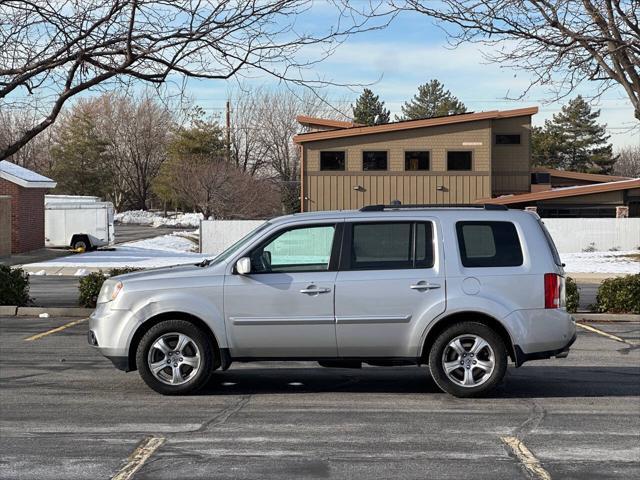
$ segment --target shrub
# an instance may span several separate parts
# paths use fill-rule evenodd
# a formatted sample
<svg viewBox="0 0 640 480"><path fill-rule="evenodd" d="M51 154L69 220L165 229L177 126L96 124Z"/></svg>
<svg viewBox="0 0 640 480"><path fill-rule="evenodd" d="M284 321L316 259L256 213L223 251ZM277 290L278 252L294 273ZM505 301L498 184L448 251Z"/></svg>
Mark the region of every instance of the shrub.
<svg viewBox="0 0 640 480"><path fill-rule="evenodd" d="M125 267L111 269L106 275L101 269L100 271L91 273L81 278L79 285L79 304L84 307L91 308L95 308L98 296L101 288L104 282L107 278L140 270L136 268Z"/></svg>
<svg viewBox="0 0 640 480"><path fill-rule="evenodd" d="M593 242L591 242L588 246L582 249L582 252L588 253L597 251L597 248L595 243Z"/></svg>
<svg viewBox="0 0 640 480"><path fill-rule="evenodd" d="M0 265L0 305L21 306L26 306L29 302L29 278L26 272L20 268L13 268L4 265Z"/></svg>
<svg viewBox="0 0 640 480"><path fill-rule="evenodd" d="M577 285L574 279L570 277L566 277L566 305L567 311L571 313L575 313L579 306L579 299L580 297Z"/></svg>
<svg viewBox="0 0 640 480"><path fill-rule="evenodd" d="M640 314L640 274L635 274L622 277L606 279L601 284L597 292L595 308L597 312L623 313L631 313Z"/></svg>

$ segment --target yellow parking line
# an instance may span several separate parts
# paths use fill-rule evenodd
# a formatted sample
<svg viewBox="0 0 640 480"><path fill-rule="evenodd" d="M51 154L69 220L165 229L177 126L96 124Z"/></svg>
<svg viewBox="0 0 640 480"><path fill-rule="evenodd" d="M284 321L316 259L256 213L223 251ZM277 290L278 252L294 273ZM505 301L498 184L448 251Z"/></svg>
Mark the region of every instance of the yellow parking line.
<svg viewBox="0 0 640 480"><path fill-rule="evenodd" d="M510 436L505 437L501 437L501 439L513 452L526 469L536 478L540 480L552 480L549 472L544 469L537 458L532 453L518 438Z"/></svg>
<svg viewBox="0 0 640 480"><path fill-rule="evenodd" d="M610 334L604 331L591 326L580 323L576 323L576 325L584 329L598 334L619 342L624 343L630 344L630 343L620 337Z"/></svg>
<svg viewBox="0 0 640 480"><path fill-rule="evenodd" d="M81 323L89 319L87 317L82 319L76 320L68 323L56 328L34 335L24 339L26 341L32 341L37 340L44 337L61 331L73 326Z"/></svg>
<svg viewBox="0 0 640 480"><path fill-rule="evenodd" d="M130 480L152 454L164 444L166 438L160 437L148 437L143 440L136 448L127 459L127 464L110 480Z"/></svg>

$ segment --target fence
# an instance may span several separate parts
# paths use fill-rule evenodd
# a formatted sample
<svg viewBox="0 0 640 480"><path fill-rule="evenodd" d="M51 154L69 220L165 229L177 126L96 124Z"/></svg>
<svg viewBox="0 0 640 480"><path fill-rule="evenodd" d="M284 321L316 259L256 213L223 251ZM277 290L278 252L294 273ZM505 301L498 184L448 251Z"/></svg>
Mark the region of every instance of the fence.
<svg viewBox="0 0 640 480"><path fill-rule="evenodd" d="M640 248L640 218L547 218L543 220L552 237L560 253L569 253L580 252L586 249L600 251L606 251L615 249L625 251L634 250Z"/></svg>
<svg viewBox="0 0 640 480"><path fill-rule="evenodd" d="M599 251L606 251L615 249L625 251L634 250L640 248L640 218L548 218L544 221L560 253L569 253L580 252L586 249L593 249ZM200 245L203 253L216 255L264 222L262 221L236 220L238 221L203 221L200 230Z"/></svg>
<svg viewBox="0 0 640 480"><path fill-rule="evenodd" d="M207 220L201 222L200 229L200 251L203 253L216 255L265 222L261 220Z"/></svg>

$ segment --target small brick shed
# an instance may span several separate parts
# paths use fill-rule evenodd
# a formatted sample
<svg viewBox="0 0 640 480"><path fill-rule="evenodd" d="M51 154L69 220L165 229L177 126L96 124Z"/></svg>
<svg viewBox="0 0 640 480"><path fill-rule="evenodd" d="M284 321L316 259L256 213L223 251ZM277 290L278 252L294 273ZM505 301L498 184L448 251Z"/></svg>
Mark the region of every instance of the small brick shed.
<svg viewBox="0 0 640 480"><path fill-rule="evenodd" d="M44 247L44 196L46 192L56 186L56 182L37 173L4 160L0 164L0 196L7 196L11 197L10 205L11 253L22 253ZM6 242L6 232L1 232L0 239ZM8 227L3 224L0 228L4 230Z"/></svg>

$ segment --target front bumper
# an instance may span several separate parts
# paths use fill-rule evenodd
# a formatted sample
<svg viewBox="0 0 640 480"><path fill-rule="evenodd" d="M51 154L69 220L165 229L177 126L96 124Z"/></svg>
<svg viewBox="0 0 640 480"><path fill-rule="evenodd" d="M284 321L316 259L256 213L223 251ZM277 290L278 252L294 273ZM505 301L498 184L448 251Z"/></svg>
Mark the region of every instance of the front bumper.
<svg viewBox="0 0 640 480"><path fill-rule="evenodd" d="M109 303L105 304L99 304L95 311L91 315L89 321L89 331L87 335L88 343L99 350L102 355L111 360L115 367L121 370L130 371L129 352L129 345L138 324L132 313L127 310L117 310L111 309Z"/></svg>

